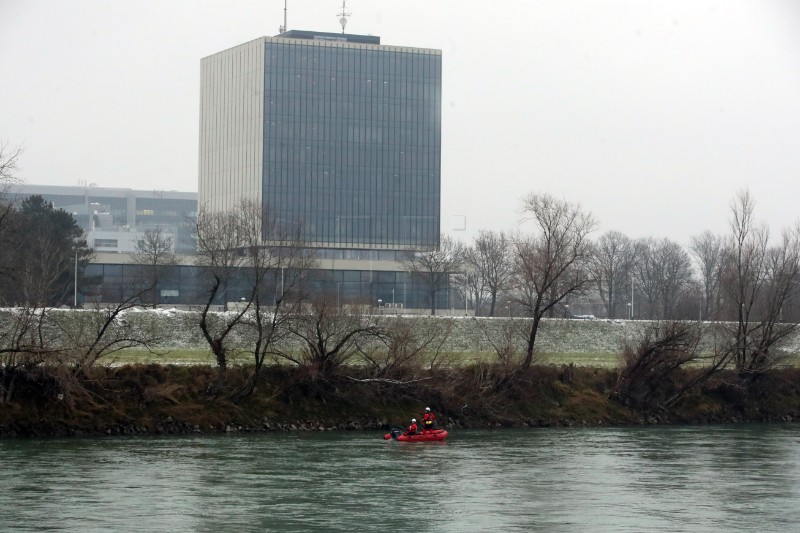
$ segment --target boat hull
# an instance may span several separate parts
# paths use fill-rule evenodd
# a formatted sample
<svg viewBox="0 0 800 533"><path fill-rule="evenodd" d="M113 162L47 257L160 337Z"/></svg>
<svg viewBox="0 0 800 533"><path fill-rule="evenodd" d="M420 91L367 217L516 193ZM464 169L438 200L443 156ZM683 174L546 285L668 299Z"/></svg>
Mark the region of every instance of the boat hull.
<svg viewBox="0 0 800 533"><path fill-rule="evenodd" d="M418 434L408 436L400 434L394 434L390 433L385 435L383 439L388 440L394 437L397 440L401 442L425 442L442 441L446 439L449 433L446 430L441 429L439 430L434 430L424 433L416 433Z"/></svg>

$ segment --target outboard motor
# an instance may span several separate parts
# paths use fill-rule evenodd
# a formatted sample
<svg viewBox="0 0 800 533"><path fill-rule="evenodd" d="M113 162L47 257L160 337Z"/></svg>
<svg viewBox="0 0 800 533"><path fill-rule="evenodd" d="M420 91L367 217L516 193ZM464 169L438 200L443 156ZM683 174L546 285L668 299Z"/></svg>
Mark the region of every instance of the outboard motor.
<svg viewBox="0 0 800 533"><path fill-rule="evenodd" d="M392 428L391 432L390 432L392 439L397 440L397 439L401 432L401 430L397 428Z"/></svg>

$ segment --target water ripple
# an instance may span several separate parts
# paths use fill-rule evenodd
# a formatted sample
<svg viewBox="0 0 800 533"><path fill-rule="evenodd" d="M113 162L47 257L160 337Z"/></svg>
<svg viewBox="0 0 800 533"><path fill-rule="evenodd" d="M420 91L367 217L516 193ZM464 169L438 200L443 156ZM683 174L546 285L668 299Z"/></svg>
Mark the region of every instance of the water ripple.
<svg viewBox="0 0 800 533"><path fill-rule="evenodd" d="M448 442L417 444L385 442L378 433L311 433L186 437L0 441L1 531L380 531L412 527L418 531L729 531L791 531L800 528L800 427L791 425L744 425L715 427L551 429L484 431L453 431Z"/></svg>

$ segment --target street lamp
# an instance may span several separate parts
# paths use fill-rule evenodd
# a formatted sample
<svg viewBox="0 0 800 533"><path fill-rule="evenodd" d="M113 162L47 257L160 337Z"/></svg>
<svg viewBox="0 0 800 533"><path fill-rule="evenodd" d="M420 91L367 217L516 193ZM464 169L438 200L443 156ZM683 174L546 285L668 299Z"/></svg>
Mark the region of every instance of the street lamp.
<svg viewBox="0 0 800 533"><path fill-rule="evenodd" d="M382 314L382 308L381 310L382 302L383 302L382 299L378 299L377 301L378 305L379 313Z"/></svg>
<svg viewBox="0 0 800 533"><path fill-rule="evenodd" d="M73 308L77 308L77 303L78 281L78 252L76 249L75 255L74 278L74 304Z"/></svg>
<svg viewBox="0 0 800 533"><path fill-rule="evenodd" d="M569 304L565 304L565 318L570 318L569 309Z"/></svg>
<svg viewBox="0 0 800 533"><path fill-rule="evenodd" d="M633 319L632 310L632 303L630 302L627 303L628 313L628 317L631 321Z"/></svg>
<svg viewBox="0 0 800 533"><path fill-rule="evenodd" d="M465 272L464 285L464 289L465 311L464 316L468 316L468 288L469 274Z"/></svg>
<svg viewBox="0 0 800 533"><path fill-rule="evenodd" d="M629 305L630 309L630 319L633 320L634 312L634 280L632 276L630 279L630 284L631 292Z"/></svg>

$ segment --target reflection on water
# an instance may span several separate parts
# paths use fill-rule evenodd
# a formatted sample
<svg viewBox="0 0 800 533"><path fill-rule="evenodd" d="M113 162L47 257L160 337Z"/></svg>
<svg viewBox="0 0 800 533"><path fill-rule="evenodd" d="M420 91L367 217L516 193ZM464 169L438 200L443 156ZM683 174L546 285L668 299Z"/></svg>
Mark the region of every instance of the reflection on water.
<svg viewBox="0 0 800 533"><path fill-rule="evenodd" d="M445 443L396 443L374 433L238 435L210 437L116 438L0 441L0 530L5 531L313 531L384 531L397 528L424 531L800 531L800 425L751 425L716 427L549 429L485 431L455 431Z"/></svg>

